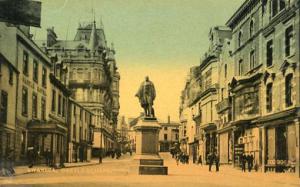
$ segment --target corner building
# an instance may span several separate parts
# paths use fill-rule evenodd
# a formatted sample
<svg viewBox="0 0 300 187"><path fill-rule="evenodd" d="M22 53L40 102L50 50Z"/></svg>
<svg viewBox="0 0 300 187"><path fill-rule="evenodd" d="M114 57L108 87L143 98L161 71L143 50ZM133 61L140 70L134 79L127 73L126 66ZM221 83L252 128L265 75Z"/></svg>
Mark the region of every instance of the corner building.
<svg viewBox="0 0 300 187"><path fill-rule="evenodd" d="M67 71L66 82L67 87L73 91L71 97L82 106L95 114L94 126L95 125L93 141L93 155L98 156L101 149L103 154L110 149L114 147L115 143L115 136L117 121L119 110L119 84L120 76L118 72L114 55L116 54L113 45L108 47L104 32L103 24L100 28L96 28L96 22L84 23L79 25L74 40L58 40L53 28L49 28L47 31L47 41L39 41L39 45L47 52L48 56L57 57L59 62L61 62Z"/></svg>

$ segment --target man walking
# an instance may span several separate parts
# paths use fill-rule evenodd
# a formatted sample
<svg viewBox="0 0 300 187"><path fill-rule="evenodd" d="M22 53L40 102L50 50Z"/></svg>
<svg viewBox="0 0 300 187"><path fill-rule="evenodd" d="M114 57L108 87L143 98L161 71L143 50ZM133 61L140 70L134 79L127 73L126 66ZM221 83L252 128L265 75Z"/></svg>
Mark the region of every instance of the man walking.
<svg viewBox="0 0 300 187"><path fill-rule="evenodd" d="M215 157L214 155L215 158L216 170L217 173L219 170L219 156L214 153Z"/></svg>
<svg viewBox="0 0 300 187"><path fill-rule="evenodd" d="M209 172L211 172L211 168L213 163L214 157L213 159L213 154L209 153L208 157L207 158L209 166Z"/></svg>
<svg viewBox="0 0 300 187"><path fill-rule="evenodd" d="M245 169L246 165L246 155L243 153L241 156L242 170L244 173L246 171L246 167Z"/></svg>

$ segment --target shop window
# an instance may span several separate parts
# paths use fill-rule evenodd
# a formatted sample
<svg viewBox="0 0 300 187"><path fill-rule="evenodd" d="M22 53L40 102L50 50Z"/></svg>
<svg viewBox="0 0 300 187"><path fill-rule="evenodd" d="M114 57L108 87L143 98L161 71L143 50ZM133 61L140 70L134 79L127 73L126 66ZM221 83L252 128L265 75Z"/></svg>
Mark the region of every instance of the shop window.
<svg viewBox="0 0 300 187"><path fill-rule="evenodd" d="M73 124L73 139L76 139L76 124Z"/></svg>
<svg viewBox="0 0 300 187"><path fill-rule="evenodd" d="M293 26L291 26L287 28L285 32L285 53L286 57L290 56L292 55L294 51L293 50Z"/></svg>
<svg viewBox="0 0 300 187"><path fill-rule="evenodd" d="M273 65L273 40L271 40L267 42L266 46L267 54L266 53L267 57L266 55L267 63L267 67L269 67Z"/></svg>
<svg viewBox="0 0 300 187"><path fill-rule="evenodd" d="M23 86L22 93L22 114L23 116L27 116L28 114L28 89L24 87Z"/></svg>
<svg viewBox="0 0 300 187"><path fill-rule="evenodd" d="M266 106L267 112L271 112L272 110L272 89L273 85L274 84L270 83L267 85L266 96Z"/></svg>
<svg viewBox="0 0 300 187"><path fill-rule="evenodd" d="M37 104L37 94L35 93L33 93L32 98L32 116L33 118L37 118L37 111L38 113L37 109L38 111L37 107L38 109Z"/></svg>
<svg viewBox="0 0 300 187"><path fill-rule="evenodd" d="M293 105L292 98L292 82L293 76L294 75L290 74L286 76L285 81L285 99L286 107L292 106Z"/></svg>
<svg viewBox="0 0 300 187"><path fill-rule="evenodd" d="M28 70L29 60L29 56L27 52L25 50L23 53L23 74L28 76Z"/></svg>
<svg viewBox="0 0 300 187"><path fill-rule="evenodd" d="M34 58L33 63L33 80L36 82L38 82L38 63Z"/></svg>
<svg viewBox="0 0 300 187"><path fill-rule="evenodd" d="M7 123L7 118L8 102L8 93L2 90L1 92L0 105L0 122L3 123Z"/></svg>

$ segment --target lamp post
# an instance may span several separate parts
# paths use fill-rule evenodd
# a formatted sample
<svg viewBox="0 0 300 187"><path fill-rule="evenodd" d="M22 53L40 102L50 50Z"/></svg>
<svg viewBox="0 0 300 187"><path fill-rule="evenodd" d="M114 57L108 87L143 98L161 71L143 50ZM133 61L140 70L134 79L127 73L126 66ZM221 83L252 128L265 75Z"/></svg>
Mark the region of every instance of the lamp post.
<svg viewBox="0 0 300 187"><path fill-rule="evenodd" d="M102 162L102 135L103 121L103 117L104 115L102 111L100 114L100 143L99 158L99 164L103 163Z"/></svg>

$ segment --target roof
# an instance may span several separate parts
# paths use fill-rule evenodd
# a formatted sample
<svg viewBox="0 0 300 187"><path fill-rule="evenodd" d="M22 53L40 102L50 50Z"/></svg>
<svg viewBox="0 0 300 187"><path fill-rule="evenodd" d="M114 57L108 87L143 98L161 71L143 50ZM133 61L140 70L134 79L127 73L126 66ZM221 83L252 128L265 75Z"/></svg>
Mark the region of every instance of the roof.
<svg viewBox="0 0 300 187"><path fill-rule="evenodd" d="M233 28L236 23L237 22L238 22L244 18L244 16L243 15L247 13L247 9L252 6L261 1L259 0L245 0L243 3L238 9L226 23L227 26L231 28Z"/></svg>

